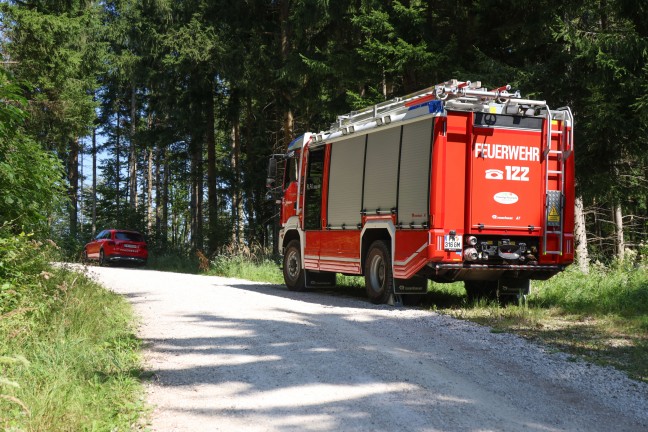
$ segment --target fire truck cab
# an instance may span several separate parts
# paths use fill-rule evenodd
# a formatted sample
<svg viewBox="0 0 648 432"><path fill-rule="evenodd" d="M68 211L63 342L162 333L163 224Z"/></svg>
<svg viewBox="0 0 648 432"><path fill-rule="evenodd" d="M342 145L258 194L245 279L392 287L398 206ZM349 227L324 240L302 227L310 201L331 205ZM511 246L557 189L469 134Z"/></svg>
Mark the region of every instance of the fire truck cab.
<svg viewBox="0 0 648 432"><path fill-rule="evenodd" d="M440 282L464 281L469 297L528 294L530 279L546 279L561 271L574 260L573 212L574 201L573 117L568 107L551 110L545 101L526 99L506 86L490 91L477 82L451 80L416 93L343 115L327 131L305 134L291 142L285 154L272 156L270 166L271 178L279 159L284 163L283 180L269 178L277 187L281 205L279 243L286 286L291 290L334 285L336 273L365 276L367 295L373 303L392 303L394 296L426 293L429 280Z"/></svg>

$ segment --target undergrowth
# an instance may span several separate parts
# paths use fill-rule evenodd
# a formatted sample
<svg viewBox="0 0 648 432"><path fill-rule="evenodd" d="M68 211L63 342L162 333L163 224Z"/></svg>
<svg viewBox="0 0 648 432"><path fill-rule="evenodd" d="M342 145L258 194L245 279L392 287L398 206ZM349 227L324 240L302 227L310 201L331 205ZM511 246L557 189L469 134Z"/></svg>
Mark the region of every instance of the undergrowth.
<svg viewBox="0 0 648 432"><path fill-rule="evenodd" d="M283 284L283 278L279 263L268 256L264 255L253 255L246 253L239 254L227 253L216 256L211 260L209 274L217 275L227 277L239 278L254 281L266 282L278 284Z"/></svg>
<svg viewBox="0 0 648 432"><path fill-rule="evenodd" d="M199 257L186 252L178 251L165 251L156 249L154 250L150 250L146 268L154 270L168 271L171 272L196 274L199 270Z"/></svg>
<svg viewBox="0 0 648 432"><path fill-rule="evenodd" d="M83 275L61 268L52 268L49 262L57 257L53 245L34 240L26 235L15 236L3 234L0 238L0 429L16 431L68 431L99 430L111 431L132 430L137 426L143 407L141 386L138 378L140 369L139 342L132 333L133 313L128 303L119 296L102 288Z"/></svg>

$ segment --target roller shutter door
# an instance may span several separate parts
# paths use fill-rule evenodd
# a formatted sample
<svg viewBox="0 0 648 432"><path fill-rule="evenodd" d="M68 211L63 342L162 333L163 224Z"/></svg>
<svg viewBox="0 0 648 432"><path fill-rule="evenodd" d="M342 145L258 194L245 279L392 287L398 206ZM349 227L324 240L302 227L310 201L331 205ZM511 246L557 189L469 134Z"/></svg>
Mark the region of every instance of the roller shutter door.
<svg viewBox="0 0 648 432"><path fill-rule="evenodd" d="M361 223L362 187L363 175L363 166L366 135L359 136L336 142L331 144L330 174L329 181L328 210L328 225L333 228L338 228L344 225L348 228L355 229L357 225Z"/></svg>
<svg viewBox="0 0 648 432"><path fill-rule="evenodd" d="M398 204L398 222L405 227L411 224L420 225L429 222L429 187L431 163L431 148L433 125L433 119L427 120L404 125L402 141Z"/></svg>
<svg viewBox="0 0 648 432"><path fill-rule="evenodd" d="M381 213L397 207L397 184L399 151L401 127L395 127L368 134L365 169L364 196L363 206L369 215L374 213L379 208Z"/></svg>

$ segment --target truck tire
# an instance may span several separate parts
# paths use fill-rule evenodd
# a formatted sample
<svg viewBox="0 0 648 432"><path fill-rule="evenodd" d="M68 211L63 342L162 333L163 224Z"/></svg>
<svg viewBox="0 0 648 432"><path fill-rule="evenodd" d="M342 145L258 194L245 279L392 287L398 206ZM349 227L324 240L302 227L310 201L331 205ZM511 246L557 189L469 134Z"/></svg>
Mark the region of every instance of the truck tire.
<svg viewBox="0 0 648 432"><path fill-rule="evenodd" d="M393 292L393 275L390 250L389 251L388 243L382 240L378 240L373 242L369 248L365 263L365 282L367 295L370 301L375 304L383 304L388 302Z"/></svg>
<svg viewBox="0 0 648 432"><path fill-rule="evenodd" d="M293 240L289 242L284 255L283 268L284 281L288 289L292 291L302 291L305 287L304 269L302 268L300 244L298 240Z"/></svg>

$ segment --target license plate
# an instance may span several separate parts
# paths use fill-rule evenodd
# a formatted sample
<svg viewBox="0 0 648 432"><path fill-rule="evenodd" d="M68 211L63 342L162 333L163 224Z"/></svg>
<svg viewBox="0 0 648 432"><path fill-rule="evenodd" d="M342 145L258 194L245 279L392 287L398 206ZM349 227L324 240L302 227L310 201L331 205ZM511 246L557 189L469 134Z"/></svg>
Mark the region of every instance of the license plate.
<svg viewBox="0 0 648 432"><path fill-rule="evenodd" d="M444 250L449 250L454 251L461 250L462 248L462 236L460 235L456 235L452 236L448 235L445 235L444 240Z"/></svg>
<svg viewBox="0 0 648 432"><path fill-rule="evenodd" d="M132 249L136 249L137 247L137 245L127 244L125 244L124 247L127 248Z"/></svg>

